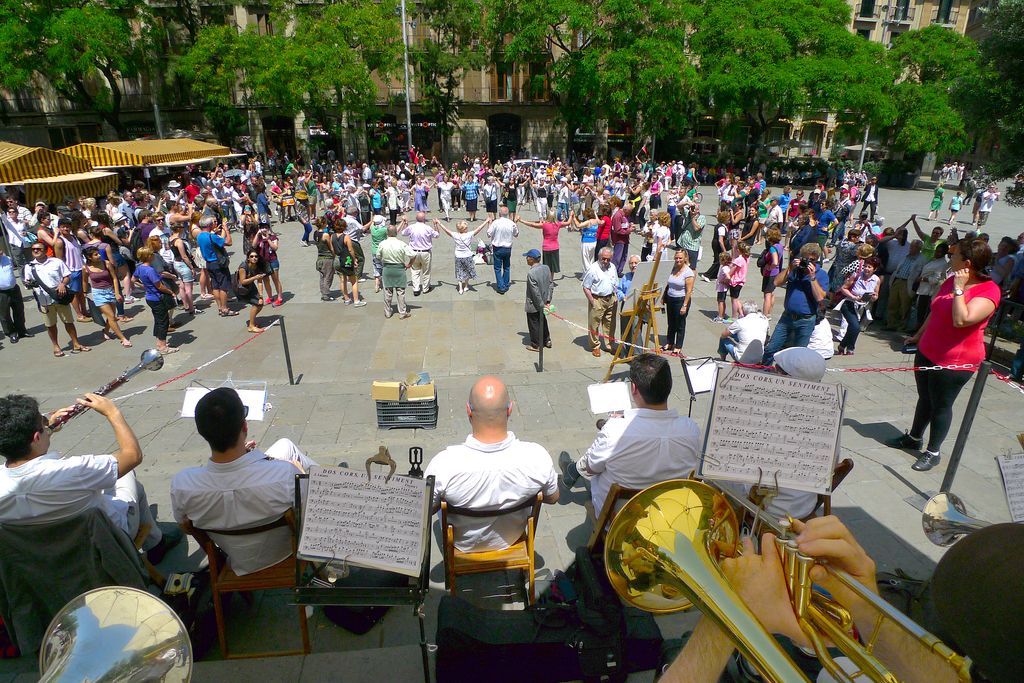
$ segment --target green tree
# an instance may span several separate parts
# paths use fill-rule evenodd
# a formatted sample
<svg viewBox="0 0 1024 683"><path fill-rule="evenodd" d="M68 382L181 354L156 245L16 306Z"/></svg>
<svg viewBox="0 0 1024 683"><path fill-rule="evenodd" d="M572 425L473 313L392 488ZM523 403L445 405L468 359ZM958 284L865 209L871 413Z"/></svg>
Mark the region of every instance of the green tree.
<svg viewBox="0 0 1024 683"><path fill-rule="evenodd" d="M126 138L126 129L121 119L124 96L123 79L143 76L154 62L154 20L147 4L142 0L110 0L100 3L65 0L0 0L0 72L0 87L10 90L33 86L35 78L48 82L61 97L95 112L114 129L119 138Z"/></svg>
<svg viewBox="0 0 1024 683"><path fill-rule="evenodd" d="M696 70L685 56L687 22L696 18L700 8L691 0L660 0L656 3L624 0L487 0L488 34L505 37L493 50L495 62L546 63L553 96L568 130L570 145L576 128L590 129L600 120L633 122L641 136L661 133L685 122Z"/></svg>
<svg viewBox="0 0 1024 683"><path fill-rule="evenodd" d="M240 42L237 30L230 26L209 26L197 32L197 37L191 48L175 62L174 69L179 75L187 78L192 99L200 108L214 133L222 144L231 145L236 137L245 130L245 115L237 108L234 96L234 89L237 79L238 52Z"/></svg>
<svg viewBox="0 0 1024 683"><path fill-rule="evenodd" d="M758 147L768 130L782 119L809 112L839 111L845 121L883 125L892 122L894 111L887 94L893 80L881 45L864 40L849 31L850 9L845 0L705 0L702 15L696 19L690 45L699 63L699 95L710 111L733 117L749 127L751 147Z"/></svg>
<svg viewBox="0 0 1024 683"><path fill-rule="evenodd" d="M934 152L939 158L964 152L968 144L967 124L960 100L964 93L976 87L978 55L976 42L949 29L935 24L920 30L910 31L895 38L889 57L900 78L893 91L897 110L893 139L895 145L909 152L918 154Z"/></svg>
<svg viewBox="0 0 1024 683"><path fill-rule="evenodd" d="M1010 177L1024 171L1024 0L1002 0L984 16L985 35L979 45L981 61L977 85L964 101L972 105L972 120L978 129L994 129L998 137L999 146L989 170L997 177ZM1010 197L1017 203L1024 202L1020 189L1015 188Z"/></svg>
<svg viewBox="0 0 1024 683"><path fill-rule="evenodd" d="M484 68L488 61L487 51L479 39L482 8L479 0L422 0L415 5L417 20L425 22L431 37L410 49L412 65L419 86L420 102L424 110L435 117L439 123L442 140L442 162L446 158L448 139L457 126L462 102L458 92L466 71Z"/></svg>

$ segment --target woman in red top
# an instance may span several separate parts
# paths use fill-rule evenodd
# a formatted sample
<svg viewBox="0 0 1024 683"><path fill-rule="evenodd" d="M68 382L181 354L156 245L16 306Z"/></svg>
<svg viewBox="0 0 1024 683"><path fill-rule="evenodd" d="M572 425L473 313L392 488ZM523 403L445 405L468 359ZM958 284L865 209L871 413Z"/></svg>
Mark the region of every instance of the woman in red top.
<svg viewBox="0 0 1024 683"><path fill-rule="evenodd" d="M597 230L595 249L595 254L600 253L600 250L609 244L611 233L611 206L606 204L599 207L598 212L598 218L599 222Z"/></svg>
<svg viewBox="0 0 1024 683"><path fill-rule="evenodd" d="M970 369L919 370L915 372L918 397L912 428L901 437L887 442L890 447L917 450L922 446L925 428L930 427L927 447L912 467L917 471L928 471L941 461L939 449L950 428L955 399L985 356L983 332L1000 301L1000 289L983 272L991 261L992 251L982 239L962 240L950 248L950 265L953 275L942 284L932 300L930 314L918 332L907 340L907 344L919 344L914 367L961 365L970 365Z"/></svg>

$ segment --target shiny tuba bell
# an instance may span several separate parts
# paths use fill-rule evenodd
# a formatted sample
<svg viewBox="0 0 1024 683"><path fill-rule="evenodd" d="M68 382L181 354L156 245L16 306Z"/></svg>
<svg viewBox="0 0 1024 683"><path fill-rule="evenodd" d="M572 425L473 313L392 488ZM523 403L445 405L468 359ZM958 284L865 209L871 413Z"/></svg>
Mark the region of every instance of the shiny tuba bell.
<svg viewBox="0 0 1024 683"><path fill-rule="evenodd" d="M613 519L606 534L604 557L608 578L619 596L632 606L655 613L669 613L695 605L731 637L740 653L762 673L766 680L789 683L808 680L771 633L767 632L730 584L720 567L720 560L737 555L739 548L739 524L730 500L743 507L750 505L708 484L692 480L671 480L653 486L632 497ZM874 640L861 644L853 633L853 617L845 607L811 588L810 572L816 561L798 552L796 542L786 537L786 532L762 516L761 522L774 529L795 617L823 667L839 682L871 680L895 683L901 679L873 652ZM875 632L894 626L906 634L923 657L938 657L942 666L948 666L960 681L970 681L970 663L844 572L826 566L831 574L876 611ZM835 646L851 661L855 672L834 659L827 650Z"/></svg>
<svg viewBox="0 0 1024 683"><path fill-rule="evenodd" d="M133 683L145 681L161 681L167 683L187 683L191 679L193 659L190 639L184 625L172 609L160 599L138 589L114 586L95 589L79 595L64 606L52 620L44 636L39 658L41 682L62 682L103 681L109 683Z"/></svg>
<svg viewBox="0 0 1024 683"><path fill-rule="evenodd" d="M968 516L965 505L959 497L951 493L940 493L930 499L925 505L922 516L922 526L925 534L932 543L944 547L952 545L966 535L990 525L991 523Z"/></svg>

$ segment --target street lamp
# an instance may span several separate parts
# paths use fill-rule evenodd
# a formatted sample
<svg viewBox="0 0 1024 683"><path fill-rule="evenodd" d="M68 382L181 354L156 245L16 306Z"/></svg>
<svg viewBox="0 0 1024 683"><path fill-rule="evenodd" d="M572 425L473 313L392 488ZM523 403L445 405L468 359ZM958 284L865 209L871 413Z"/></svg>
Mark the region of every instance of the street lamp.
<svg viewBox="0 0 1024 683"><path fill-rule="evenodd" d="M406 114L407 140L407 159L411 161L412 136L411 109L409 85L409 68L408 45L407 23L406 16L406 5L405 0L401 0L400 11L401 11L402 31L404 50L404 72L403 70Z"/></svg>

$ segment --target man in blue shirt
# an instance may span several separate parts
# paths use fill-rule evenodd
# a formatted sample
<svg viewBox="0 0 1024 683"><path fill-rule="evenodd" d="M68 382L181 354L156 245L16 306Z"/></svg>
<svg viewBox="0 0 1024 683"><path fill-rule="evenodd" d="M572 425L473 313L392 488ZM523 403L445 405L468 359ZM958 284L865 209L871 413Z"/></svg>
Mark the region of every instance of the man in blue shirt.
<svg viewBox="0 0 1024 683"><path fill-rule="evenodd" d="M807 346L817 321L816 317L819 303L824 299L829 288L829 278L825 271L817 267L822 251L817 243L808 243L800 248L799 257L792 260L787 268L779 273L774 280L777 287L786 284L785 309L765 349L761 365L772 365L775 353L785 348Z"/></svg>
<svg viewBox="0 0 1024 683"><path fill-rule="evenodd" d="M475 177L471 177L468 182L463 183L463 189L465 193L466 203L466 209L469 214L469 221L471 222L476 220L477 205L480 186Z"/></svg>
<svg viewBox="0 0 1024 683"><path fill-rule="evenodd" d="M229 291L231 287L231 276L226 257L223 262L218 258L219 254L227 255L224 247L232 245L232 238L230 232L212 216L205 216L199 220L200 233L196 236L196 242L206 263L206 268L210 284L210 288L217 303L220 317L239 315L238 312L229 310L227 304Z"/></svg>
<svg viewBox="0 0 1024 683"><path fill-rule="evenodd" d="M792 189L791 186L785 186L783 193L779 195L778 200L778 206L782 209L784 213L788 211L788 208L791 201L791 193Z"/></svg>
<svg viewBox="0 0 1024 683"><path fill-rule="evenodd" d="M22 293L16 279L14 262L4 251L4 243L0 239L0 325L4 334L13 343L17 343L19 338L32 336L27 333Z"/></svg>

